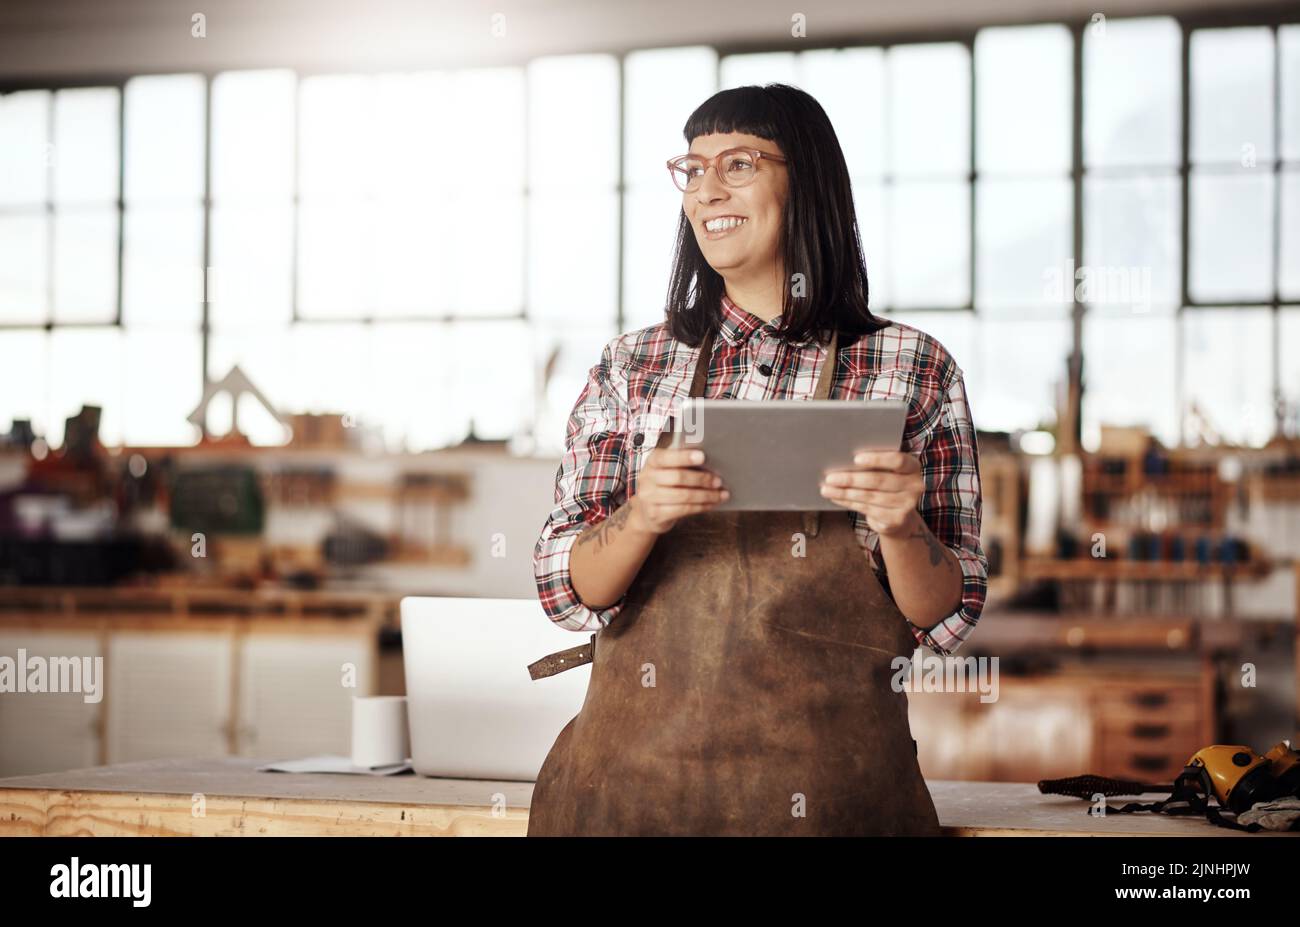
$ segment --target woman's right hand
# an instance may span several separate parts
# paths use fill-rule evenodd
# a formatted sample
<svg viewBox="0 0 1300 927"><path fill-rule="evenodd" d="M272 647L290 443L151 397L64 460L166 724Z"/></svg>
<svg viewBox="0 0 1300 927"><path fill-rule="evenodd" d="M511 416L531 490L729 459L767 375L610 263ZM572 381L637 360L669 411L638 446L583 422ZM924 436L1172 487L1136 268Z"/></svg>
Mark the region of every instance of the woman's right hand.
<svg viewBox="0 0 1300 927"><path fill-rule="evenodd" d="M637 527L655 534L667 533L683 516L711 510L729 497L729 492L721 486L721 480L716 474L700 466L704 461L704 451L687 448L656 448L649 453L638 478L638 490L631 498L631 517Z"/></svg>

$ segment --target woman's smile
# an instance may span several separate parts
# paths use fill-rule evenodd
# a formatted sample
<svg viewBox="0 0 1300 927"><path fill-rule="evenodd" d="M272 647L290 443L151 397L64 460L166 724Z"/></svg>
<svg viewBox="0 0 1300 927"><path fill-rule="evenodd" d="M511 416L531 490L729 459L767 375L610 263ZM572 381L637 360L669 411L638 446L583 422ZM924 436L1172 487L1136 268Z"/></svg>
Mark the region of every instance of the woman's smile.
<svg viewBox="0 0 1300 927"><path fill-rule="evenodd" d="M747 223L747 218L731 215L707 220L703 223L706 238L710 240L717 240L739 231Z"/></svg>

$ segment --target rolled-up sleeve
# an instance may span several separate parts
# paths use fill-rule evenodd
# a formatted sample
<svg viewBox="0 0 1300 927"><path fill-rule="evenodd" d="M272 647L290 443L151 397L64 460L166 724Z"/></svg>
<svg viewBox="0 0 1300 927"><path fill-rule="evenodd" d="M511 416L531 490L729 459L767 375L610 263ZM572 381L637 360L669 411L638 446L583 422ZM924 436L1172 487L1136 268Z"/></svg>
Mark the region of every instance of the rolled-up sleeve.
<svg viewBox="0 0 1300 927"><path fill-rule="evenodd" d="M927 489L922 499L919 510L930 529L956 556L963 575L962 603L956 611L926 631L912 624L911 630L918 643L941 655L953 654L971 636L982 611L987 593L988 563L980 544L982 508L977 441L962 372L955 364L951 364L941 412L920 456Z"/></svg>
<svg viewBox="0 0 1300 927"><path fill-rule="evenodd" d="M605 345L599 362L589 370L588 379L567 420L565 448L555 480L555 504L542 529L534 549L534 571L540 601L551 622L573 631L594 631L610 623L622 609L623 599L602 610L587 607L579 598L571 583L570 552L580 533L589 525L600 523L626 499L627 484L624 451L628 419L627 404L614 383L612 373L616 339Z"/></svg>

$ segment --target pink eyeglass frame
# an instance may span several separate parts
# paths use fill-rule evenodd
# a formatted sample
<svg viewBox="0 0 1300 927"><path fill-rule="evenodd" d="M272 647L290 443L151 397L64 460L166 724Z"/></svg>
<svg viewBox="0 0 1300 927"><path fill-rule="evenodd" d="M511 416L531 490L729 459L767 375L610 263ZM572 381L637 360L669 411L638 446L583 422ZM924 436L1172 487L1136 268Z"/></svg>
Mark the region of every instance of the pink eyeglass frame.
<svg viewBox="0 0 1300 927"><path fill-rule="evenodd" d="M747 154L753 157L756 165L758 161L765 159L784 164L788 162L785 157L756 149L743 147L727 149L708 159L698 155L686 154L670 159L666 163L675 187L682 192L688 192L682 185L678 184L678 173L680 162L690 158L698 158L705 162L705 174L709 167L713 168L723 184L730 187L742 187L753 183L753 178L742 184L733 184L726 179L720 169L721 159L730 154L739 153ZM699 179L703 181L703 173Z"/></svg>

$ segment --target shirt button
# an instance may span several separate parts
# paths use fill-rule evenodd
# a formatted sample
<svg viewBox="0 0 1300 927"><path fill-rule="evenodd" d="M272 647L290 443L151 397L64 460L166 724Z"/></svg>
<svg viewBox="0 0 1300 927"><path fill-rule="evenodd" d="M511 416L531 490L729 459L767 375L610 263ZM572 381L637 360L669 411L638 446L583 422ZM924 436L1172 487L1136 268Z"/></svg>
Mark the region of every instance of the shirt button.
<svg viewBox="0 0 1300 927"><path fill-rule="evenodd" d="M644 440L644 433L639 432L634 435L632 443L635 447L639 447L643 444Z"/></svg>
<svg viewBox="0 0 1300 927"><path fill-rule="evenodd" d="M758 364L758 369L765 377L771 375L773 371L772 367L766 363Z"/></svg>

